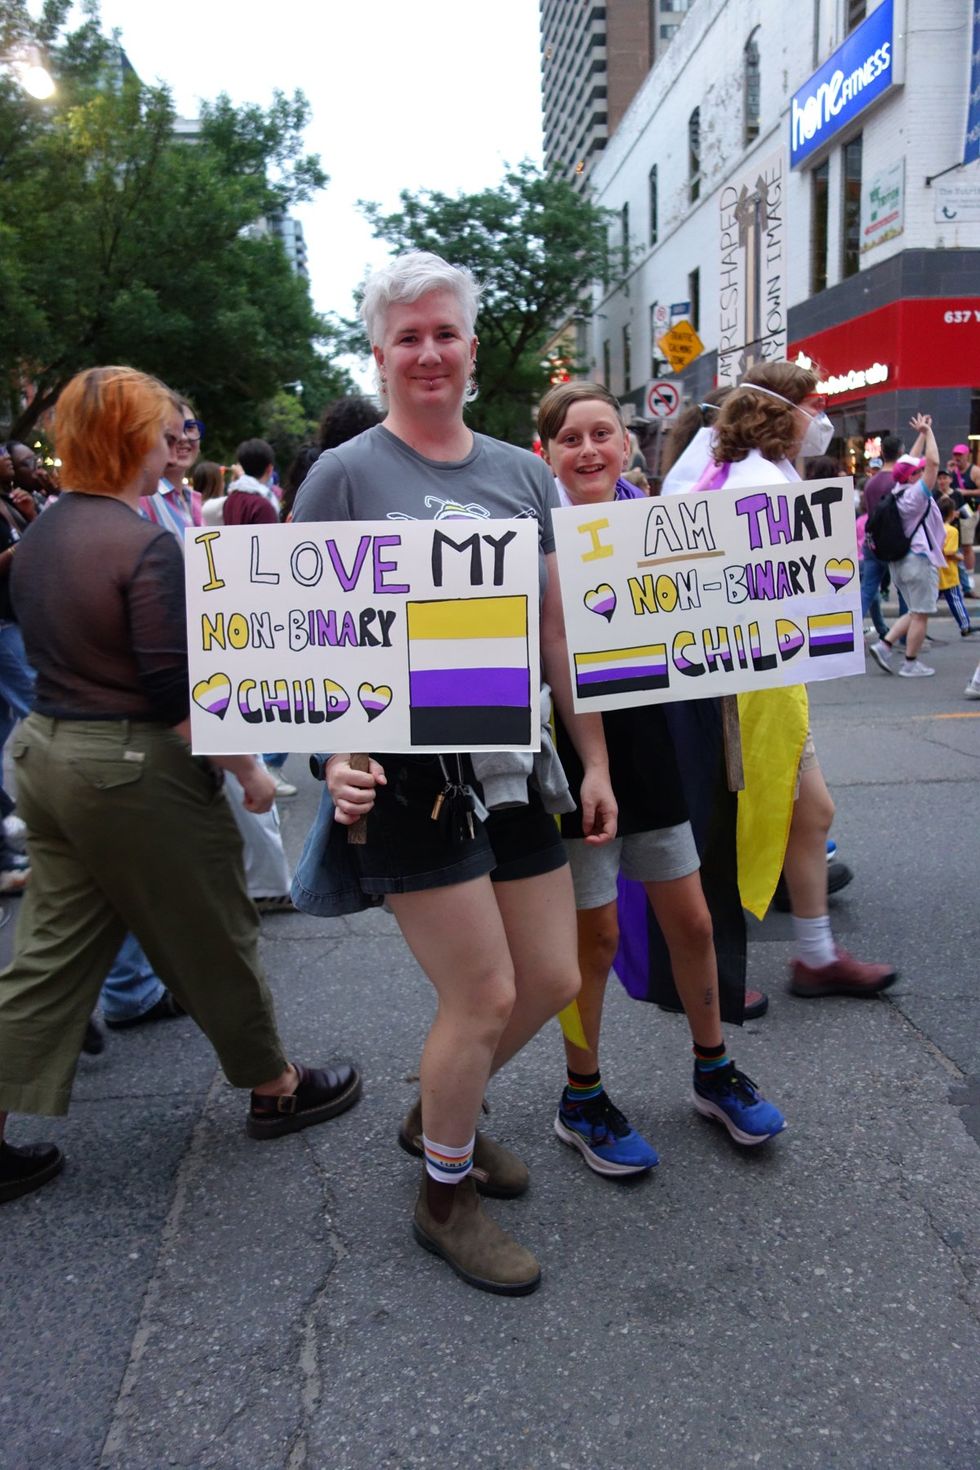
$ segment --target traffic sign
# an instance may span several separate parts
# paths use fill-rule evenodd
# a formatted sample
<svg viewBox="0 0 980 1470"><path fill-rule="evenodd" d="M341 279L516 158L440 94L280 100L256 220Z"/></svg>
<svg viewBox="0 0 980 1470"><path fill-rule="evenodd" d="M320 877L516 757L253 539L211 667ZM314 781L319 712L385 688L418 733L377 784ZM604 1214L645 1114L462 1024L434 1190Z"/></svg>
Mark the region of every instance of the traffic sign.
<svg viewBox="0 0 980 1470"><path fill-rule="evenodd" d="M645 405L647 414L653 419L668 420L675 417L680 407L682 395L682 386L678 380L665 378L652 380L648 384L645 395Z"/></svg>
<svg viewBox="0 0 980 1470"><path fill-rule="evenodd" d="M668 306L663 303L658 303L654 308L653 316L655 325L661 329L665 328L669 325L670 315Z"/></svg>
<svg viewBox="0 0 980 1470"><path fill-rule="evenodd" d="M685 319L675 323L668 332L658 339L657 345L666 356L674 372L680 372L698 357L704 350L704 345L691 323Z"/></svg>

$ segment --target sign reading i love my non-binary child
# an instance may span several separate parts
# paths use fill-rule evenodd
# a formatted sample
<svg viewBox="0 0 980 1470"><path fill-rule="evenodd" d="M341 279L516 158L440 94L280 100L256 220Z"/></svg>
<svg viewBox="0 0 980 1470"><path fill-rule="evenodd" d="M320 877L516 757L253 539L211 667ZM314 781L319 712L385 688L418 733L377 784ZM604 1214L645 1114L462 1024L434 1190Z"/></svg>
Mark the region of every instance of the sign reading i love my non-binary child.
<svg viewBox="0 0 980 1470"><path fill-rule="evenodd" d="M532 520L455 522L337 522L187 529L185 547L192 741L195 753L222 754L269 751L424 751L537 750L540 744L538 586L538 528Z"/></svg>
<svg viewBox="0 0 980 1470"><path fill-rule="evenodd" d="M706 697L862 673L865 668L852 481L842 478L565 508L553 514L575 707L580 711L616 709L642 704Z"/></svg>

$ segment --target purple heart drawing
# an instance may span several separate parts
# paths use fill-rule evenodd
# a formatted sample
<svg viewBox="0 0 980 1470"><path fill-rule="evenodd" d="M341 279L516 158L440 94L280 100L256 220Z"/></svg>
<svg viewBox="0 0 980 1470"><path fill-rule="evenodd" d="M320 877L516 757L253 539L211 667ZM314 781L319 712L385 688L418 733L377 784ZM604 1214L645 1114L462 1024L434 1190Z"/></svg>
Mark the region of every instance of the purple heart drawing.
<svg viewBox="0 0 980 1470"><path fill-rule="evenodd" d="M584 603L587 609L606 619L607 622L611 622L617 603L616 593L609 584L601 584L595 588L587 592L584 597Z"/></svg>

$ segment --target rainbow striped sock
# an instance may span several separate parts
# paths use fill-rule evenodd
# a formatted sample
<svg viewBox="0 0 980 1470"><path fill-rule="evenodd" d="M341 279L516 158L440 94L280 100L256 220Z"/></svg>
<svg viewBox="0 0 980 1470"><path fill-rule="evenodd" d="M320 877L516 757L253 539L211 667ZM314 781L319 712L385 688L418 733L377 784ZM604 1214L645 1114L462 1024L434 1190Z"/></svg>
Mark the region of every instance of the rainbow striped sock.
<svg viewBox="0 0 980 1470"><path fill-rule="evenodd" d="M706 1046L694 1041L693 1048L695 1060L695 1070L699 1073L710 1073L715 1072L731 1064L724 1041L718 1046Z"/></svg>
<svg viewBox="0 0 980 1470"><path fill-rule="evenodd" d="M426 1170L429 1176L438 1182L453 1184L460 1182L472 1170L475 1141L475 1134L466 1146L459 1147L440 1144L430 1139L423 1132L423 1142Z"/></svg>
<svg viewBox="0 0 980 1470"><path fill-rule="evenodd" d="M569 1069L567 1073L567 1082L563 1102L564 1108L573 1109L600 1096L604 1090L599 1070L591 1074L578 1074Z"/></svg>

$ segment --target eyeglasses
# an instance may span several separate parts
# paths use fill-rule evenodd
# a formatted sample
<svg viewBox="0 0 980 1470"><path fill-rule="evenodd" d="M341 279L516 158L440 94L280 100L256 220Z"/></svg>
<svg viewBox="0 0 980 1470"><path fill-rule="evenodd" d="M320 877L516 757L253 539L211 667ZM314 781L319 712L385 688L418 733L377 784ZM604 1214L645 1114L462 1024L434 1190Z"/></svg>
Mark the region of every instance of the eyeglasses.
<svg viewBox="0 0 980 1470"><path fill-rule="evenodd" d="M181 441L180 437L172 433L165 431L163 435L169 451L174 451Z"/></svg>
<svg viewBox="0 0 980 1470"><path fill-rule="evenodd" d="M183 421L183 440L192 444L200 443L205 433L205 426L203 422L194 418ZM196 435L193 431L197 430Z"/></svg>

